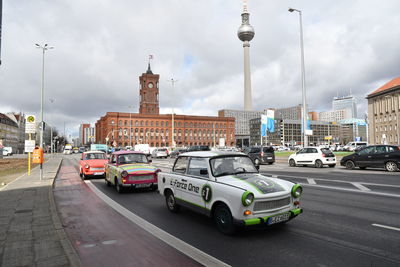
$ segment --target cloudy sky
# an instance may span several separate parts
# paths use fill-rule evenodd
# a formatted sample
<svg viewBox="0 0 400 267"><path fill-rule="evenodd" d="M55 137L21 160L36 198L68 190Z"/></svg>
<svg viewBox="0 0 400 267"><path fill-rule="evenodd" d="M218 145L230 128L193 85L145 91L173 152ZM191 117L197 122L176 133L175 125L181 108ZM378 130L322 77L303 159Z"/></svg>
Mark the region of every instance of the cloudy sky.
<svg viewBox="0 0 400 267"><path fill-rule="evenodd" d="M217 115L218 109L243 109L243 47L237 36L237 30L241 23L242 1L238 0L58 0L3 0L3 20L1 50L2 64L0 68L0 112L13 111L39 115L42 61L41 49L35 48L35 43L53 45L54 49L45 53L45 119L62 131L65 121L68 134L77 134L79 124L85 122L94 123L108 111L138 111L139 77L147 68L148 55L153 53L152 71L160 75L160 103L161 113L170 113L173 104L178 114ZM286 107L300 104L301 98L299 28L299 17L297 13L288 13L288 6L302 10L304 38L307 93L307 101L311 110L325 111L330 109L332 98L337 95L347 95L351 91L357 99L359 115L366 111L366 95L400 74L400 0L353 0L283 0L277 1L249 0L250 22L256 31L250 49L252 80L253 104L255 111L271 107ZM173 93L169 81L170 77L178 80Z"/></svg>

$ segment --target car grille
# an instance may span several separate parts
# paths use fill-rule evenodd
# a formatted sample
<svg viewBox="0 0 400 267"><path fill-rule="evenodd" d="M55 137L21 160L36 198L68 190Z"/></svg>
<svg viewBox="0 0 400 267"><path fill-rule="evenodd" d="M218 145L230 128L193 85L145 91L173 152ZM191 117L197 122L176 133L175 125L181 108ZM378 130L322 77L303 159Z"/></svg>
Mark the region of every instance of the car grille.
<svg viewBox="0 0 400 267"><path fill-rule="evenodd" d="M154 179L154 176L152 175L142 175L138 176L132 175L133 176L129 176L129 180L132 181L137 181L150 180Z"/></svg>
<svg viewBox="0 0 400 267"><path fill-rule="evenodd" d="M90 168L91 171L102 171L105 169L102 167L98 168Z"/></svg>
<svg viewBox="0 0 400 267"><path fill-rule="evenodd" d="M254 209L254 211L258 211L267 210L277 209L288 205L290 204L290 197L286 197L286 198L276 200L264 201L255 202Z"/></svg>

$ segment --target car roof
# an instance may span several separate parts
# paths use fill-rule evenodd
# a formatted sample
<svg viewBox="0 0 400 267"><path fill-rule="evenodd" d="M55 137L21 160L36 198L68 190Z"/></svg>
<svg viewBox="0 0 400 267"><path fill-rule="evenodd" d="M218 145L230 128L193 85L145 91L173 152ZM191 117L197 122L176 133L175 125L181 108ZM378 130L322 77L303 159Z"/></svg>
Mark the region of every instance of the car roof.
<svg viewBox="0 0 400 267"><path fill-rule="evenodd" d="M143 152L137 151L130 151L124 150L121 150L111 153L117 155L126 154L144 154Z"/></svg>
<svg viewBox="0 0 400 267"><path fill-rule="evenodd" d="M88 151L84 152L84 154L93 153L101 153L105 154L105 152L103 151L98 151L92 150L94 151Z"/></svg>
<svg viewBox="0 0 400 267"><path fill-rule="evenodd" d="M179 157L183 156L198 157L202 157L207 158L212 157L225 156L229 155L236 156L238 155L243 156L248 156L245 154L240 152L222 151L194 151L192 152L186 152L182 154L179 155Z"/></svg>

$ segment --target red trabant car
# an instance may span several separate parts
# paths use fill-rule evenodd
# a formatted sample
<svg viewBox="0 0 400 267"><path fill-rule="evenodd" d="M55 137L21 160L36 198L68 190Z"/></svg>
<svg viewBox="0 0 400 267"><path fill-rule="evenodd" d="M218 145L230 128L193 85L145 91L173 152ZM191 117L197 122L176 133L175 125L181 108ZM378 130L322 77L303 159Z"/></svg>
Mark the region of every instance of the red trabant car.
<svg viewBox="0 0 400 267"><path fill-rule="evenodd" d="M108 161L108 160L105 153L101 151L89 151L82 153L82 154L80 162L80 176L85 179L90 177L91 176L100 176L104 177L105 173L105 165Z"/></svg>
<svg viewBox="0 0 400 267"><path fill-rule="evenodd" d="M125 188L150 188L153 190L157 190L157 178L158 174L161 170L150 165L151 162L143 152L131 151L119 151L111 154L109 161L105 167L105 180L108 186L114 185L118 193L122 193Z"/></svg>

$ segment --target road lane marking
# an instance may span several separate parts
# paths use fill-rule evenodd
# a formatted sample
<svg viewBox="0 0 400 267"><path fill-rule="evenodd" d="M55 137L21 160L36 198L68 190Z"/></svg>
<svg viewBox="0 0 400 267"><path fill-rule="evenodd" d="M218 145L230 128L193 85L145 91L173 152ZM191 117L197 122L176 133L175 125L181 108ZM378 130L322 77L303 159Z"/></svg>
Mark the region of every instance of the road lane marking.
<svg viewBox="0 0 400 267"><path fill-rule="evenodd" d="M372 190L368 188L359 183L353 182L351 184L356 187L360 189L362 191L370 191Z"/></svg>
<svg viewBox="0 0 400 267"><path fill-rule="evenodd" d="M102 192L89 180L85 180L85 183L91 188L93 192L107 204L123 216L125 217L157 238L169 245L201 264L205 266L231 266L213 257L183 241L170 234L147 221L135 214L130 211L106 195Z"/></svg>
<svg viewBox="0 0 400 267"><path fill-rule="evenodd" d="M315 179L311 178L307 178L308 183L314 185L316 184Z"/></svg>
<svg viewBox="0 0 400 267"><path fill-rule="evenodd" d="M396 228L396 227L389 226L378 224L372 224L372 226L379 227L392 230L399 231L400 231L400 228Z"/></svg>
<svg viewBox="0 0 400 267"><path fill-rule="evenodd" d="M400 198L400 195L394 194L385 193L369 191L360 191L362 190L343 188L330 186L318 185L313 185L306 183L299 183L302 185L306 187L311 187L329 189L341 191L347 191L351 192L368 194L375 195L390 197L393 197Z"/></svg>

